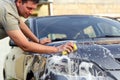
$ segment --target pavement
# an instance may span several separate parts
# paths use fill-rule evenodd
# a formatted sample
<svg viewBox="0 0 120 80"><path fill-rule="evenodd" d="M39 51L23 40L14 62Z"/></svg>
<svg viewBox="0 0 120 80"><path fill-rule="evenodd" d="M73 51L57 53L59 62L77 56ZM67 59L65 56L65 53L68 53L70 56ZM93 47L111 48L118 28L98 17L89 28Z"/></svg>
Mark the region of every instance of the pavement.
<svg viewBox="0 0 120 80"><path fill-rule="evenodd" d="M10 49L9 42L9 38L7 36L7 38L0 40L0 80L3 80L3 72L2 74L3 70L3 67L5 56L9 53Z"/></svg>

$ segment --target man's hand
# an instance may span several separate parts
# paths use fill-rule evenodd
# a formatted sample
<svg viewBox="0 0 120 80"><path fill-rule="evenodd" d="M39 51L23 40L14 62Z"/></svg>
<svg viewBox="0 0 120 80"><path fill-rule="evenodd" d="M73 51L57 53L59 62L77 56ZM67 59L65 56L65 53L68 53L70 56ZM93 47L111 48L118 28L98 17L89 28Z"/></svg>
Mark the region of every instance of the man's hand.
<svg viewBox="0 0 120 80"><path fill-rule="evenodd" d="M41 39L40 39L39 43L42 44L46 44L51 42L51 39L46 37Z"/></svg>
<svg viewBox="0 0 120 80"><path fill-rule="evenodd" d="M74 48L76 48L75 43L71 42L67 42L66 44L61 45L57 47L59 52L63 52L68 53L72 52L77 49Z"/></svg>

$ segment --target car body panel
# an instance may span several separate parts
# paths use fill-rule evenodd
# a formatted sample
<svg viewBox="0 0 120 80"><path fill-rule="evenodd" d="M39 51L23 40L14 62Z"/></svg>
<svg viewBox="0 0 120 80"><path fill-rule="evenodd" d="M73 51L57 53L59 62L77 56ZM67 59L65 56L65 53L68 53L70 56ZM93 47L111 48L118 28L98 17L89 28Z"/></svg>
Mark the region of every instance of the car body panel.
<svg viewBox="0 0 120 80"><path fill-rule="evenodd" d="M6 72L8 72L7 74L12 76L8 76L12 78L13 76L17 76L18 73L19 73L19 75L22 75L23 78L23 62L22 61L24 61L23 59L24 59L24 56L21 53L23 53L23 51L20 48L16 48L11 50L11 52L8 54L8 56L6 57L7 59L6 59L6 63L5 63L6 67L9 67L6 69L7 70ZM18 68L19 67L19 70L18 69L16 70L16 68ZM21 65L18 65L18 64L21 64ZM21 70L20 72L19 70ZM17 62L17 61L19 61ZM11 61L11 62L10 61ZM20 78L21 78L21 77Z"/></svg>
<svg viewBox="0 0 120 80"><path fill-rule="evenodd" d="M29 68L27 66L31 63L32 59L32 55L27 55L27 52L25 52L18 47L15 47L11 49L10 53L6 56L6 60L4 65L6 66L4 67L8 69L5 69L5 71L7 75L6 75L8 79L14 78L23 80L24 78L25 75L26 77L25 72L27 73L28 68L27 70L26 67Z"/></svg>

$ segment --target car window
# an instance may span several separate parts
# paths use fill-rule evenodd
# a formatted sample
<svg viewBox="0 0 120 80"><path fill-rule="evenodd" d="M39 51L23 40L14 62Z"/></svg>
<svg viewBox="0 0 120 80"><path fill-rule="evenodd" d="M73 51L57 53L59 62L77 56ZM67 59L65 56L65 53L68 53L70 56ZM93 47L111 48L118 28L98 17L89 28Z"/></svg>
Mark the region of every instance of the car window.
<svg viewBox="0 0 120 80"><path fill-rule="evenodd" d="M105 23L99 23L97 24L99 28L102 32L103 34L108 35L119 35L120 34L120 30L115 26Z"/></svg>
<svg viewBox="0 0 120 80"><path fill-rule="evenodd" d="M107 35L111 35L120 36L120 22L115 21L107 19L102 18L90 17L83 17L74 16L70 17L56 17L46 18L48 17L44 18L37 18L35 24L34 22L35 26L36 26L34 31L37 31L35 32L38 37L39 38L46 37L50 37L54 39L57 38L61 38L70 40L77 39L77 40L79 39L94 38L105 37ZM62 38L61 36L62 34Z"/></svg>

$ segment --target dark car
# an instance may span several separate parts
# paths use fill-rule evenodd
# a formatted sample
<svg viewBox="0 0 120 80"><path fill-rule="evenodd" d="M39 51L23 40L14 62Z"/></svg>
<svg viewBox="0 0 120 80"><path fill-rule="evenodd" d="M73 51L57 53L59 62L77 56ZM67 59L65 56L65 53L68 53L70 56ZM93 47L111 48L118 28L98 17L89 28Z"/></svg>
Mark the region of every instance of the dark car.
<svg viewBox="0 0 120 80"><path fill-rule="evenodd" d="M11 79L34 80L120 80L120 22L107 18L97 16L89 15L63 15L59 16L50 16L33 18L29 18L26 22L26 23L35 35L40 39L44 38L45 37L51 38L52 42L52 43L46 45L53 46L57 46L65 43L69 41L76 43L78 49L77 50L67 55L62 55L62 53L50 54L52 55L44 54L40 54L28 52L25 52L15 45L10 42L12 49L11 47L11 52L7 55L4 68L4 78L7 79Z"/></svg>

